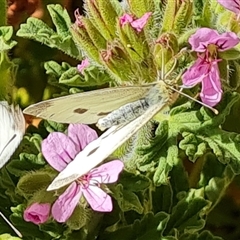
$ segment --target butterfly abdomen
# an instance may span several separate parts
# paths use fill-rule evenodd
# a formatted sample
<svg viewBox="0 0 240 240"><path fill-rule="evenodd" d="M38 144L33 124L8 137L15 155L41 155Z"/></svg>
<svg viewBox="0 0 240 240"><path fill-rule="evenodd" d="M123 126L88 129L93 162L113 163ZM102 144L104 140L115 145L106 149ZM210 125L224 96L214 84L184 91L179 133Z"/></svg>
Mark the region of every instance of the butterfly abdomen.
<svg viewBox="0 0 240 240"><path fill-rule="evenodd" d="M149 107L149 105L145 98L137 100L137 101L126 104L110 113L105 117L98 120L97 127L98 125L99 129L103 130L112 126L117 125L124 123L130 122L131 121L138 117L146 111Z"/></svg>
<svg viewBox="0 0 240 240"><path fill-rule="evenodd" d="M135 119L144 113L151 106L161 102L165 96L163 96L163 93L161 88L159 88L159 85L156 85L150 89L146 96L136 101L124 105L118 109L115 110L107 115L106 117L99 119L97 125L99 129L104 130L104 129L112 127L112 126L121 124L129 122Z"/></svg>

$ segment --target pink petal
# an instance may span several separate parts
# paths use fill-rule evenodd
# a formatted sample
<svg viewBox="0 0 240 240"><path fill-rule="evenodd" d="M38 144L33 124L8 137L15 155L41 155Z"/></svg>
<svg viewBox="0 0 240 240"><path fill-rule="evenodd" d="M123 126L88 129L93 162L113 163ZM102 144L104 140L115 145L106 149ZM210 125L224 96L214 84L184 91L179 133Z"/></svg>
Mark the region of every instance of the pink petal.
<svg viewBox="0 0 240 240"><path fill-rule="evenodd" d="M127 23L131 23L133 21L133 17L132 16L128 14L125 14L119 18L120 26L123 26L127 24Z"/></svg>
<svg viewBox="0 0 240 240"><path fill-rule="evenodd" d="M98 138L96 131L86 125L82 124L70 124L68 128L68 135L71 140L78 146L77 152L78 152L82 151L85 147L87 145L94 140Z"/></svg>
<svg viewBox="0 0 240 240"><path fill-rule="evenodd" d="M236 34L232 32L228 32L226 33L220 34L215 30L208 28L200 28L189 38L189 42L191 45L193 50L197 52L205 52L209 44L213 44L217 46L218 47L218 51L224 51L229 49L237 45L240 41Z"/></svg>
<svg viewBox="0 0 240 240"><path fill-rule="evenodd" d="M75 20L75 24L79 27L83 27L84 25L82 20L83 16L80 14L79 9L78 7L74 12Z"/></svg>
<svg viewBox="0 0 240 240"><path fill-rule="evenodd" d="M67 165L67 164L73 160L78 152L78 148L71 139L64 134L59 132L52 132L54 133L50 133L46 139L42 141L42 152L45 158L50 165L58 171L62 171Z"/></svg>
<svg viewBox="0 0 240 240"><path fill-rule="evenodd" d="M137 30L139 32L141 32L144 27L146 24L148 20L152 14L151 12L148 12L146 13L140 18L131 22L131 26Z"/></svg>
<svg viewBox="0 0 240 240"><path fill-rule="evenodd" d="M237 14L237 15L240 14L240 1L238 0L217 0L219 4L220 4L227 9Z"/></svg>
<svg viewBox="0 0 240 240"><path fill-rule="evenodd" d="M65 191L62 195L60 195L58 199L55 202L52 207L52 215L54 219L58 222L66 222L67 220L72 214L74 210L80 199L82 193L81 188L82 187L75 182L73 182Z"/></svg>
<svg viewBox="0 0 240 240"><path fill-rule="evenodd" d="M240 41L240 40L236 34L232 32L227 32L220 35L220 36L214 39L213 40L218 47L218 51L225 51L232 48L237 45Z"/></svg>
<svg viewBox="0 0 240 240"><path fill-rule="evenodd" d="M211 64L207 63L204 59L198 58L194 64L184 73L182 77L182 81L185 86L190 86L190 87L194 86L202 81L208 73L210 65Z"/></svg>
<svg viewBox="0 0 240 240"><path fill-rule="evenodd" d="M101 212L111 212L113 207L112 205L112 201L110 196L97 186L96 186L89 185L89 187L82 189L83 193L84 196L89 204L93 210Z"/></svg>
<svg viewBox="0 0 240 240"><path fill-rule="evenodd" d="M200 95L201 98L204 103L212 107L219 103L222 97L221 83L220 80L219 71L217 63L213 63L211 69L208 76L202 81L202 89Z"/></svg>
<svg viewBox="0 0 240 240"><path fill-rule="evenodd" d="M35 224L41 224L47 221L49 216L51 205L48 203L34 203L28 207L24 212L23 216L24 220L28 222L32 222Z"/></svg>
<svg viewBox="0 0 240 240"><path fill-rule="evenodd" d="M89 174L91 177L91 181L94 181L100 183L112 183L117 181L119 176L119 173L123 170L124 166L123 162L119 160L114 160L109 162L108 162L98 167L91 170Z"/></svg>
<svg viewBox="0 0 240 240"><path fill-rule="evenodd" d="M213 43L212 42L211 39L212 39L219 36L218 32L209 28L199 28L189 39L189 43L191 44L192 48L192 50L199 52L205 52L208 45Z"/></svg>
<svg viewBox="0 0 240 240"><path fill-rule="evenodd" d="M82 60L81 64L78 64L77 66L77 70L82 74L84 74L84 69L86 69L90 64L88 59L87 58L83 60Z"/></svg>

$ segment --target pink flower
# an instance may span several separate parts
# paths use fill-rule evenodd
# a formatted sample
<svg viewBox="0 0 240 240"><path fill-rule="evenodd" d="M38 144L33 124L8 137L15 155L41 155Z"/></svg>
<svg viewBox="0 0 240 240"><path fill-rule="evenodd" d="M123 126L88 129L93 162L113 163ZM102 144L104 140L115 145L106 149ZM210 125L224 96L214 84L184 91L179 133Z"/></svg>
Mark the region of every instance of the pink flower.
<svg viewBox="0 0 240 240"><path fill-rule="evenodd" d="M87 58L83 60L82 60L81 64L78 64L77 66L77 70L82 74L84 74L84 69L86 69L90 64L88 59Z"/></svg>
<svg viewBox="0 0 240 240"><path fill-rule="evenodd" d="M93 169L88 173L79 178L77 181L71 183L64 193L58 197L52 207L52 215L55 220L59 222L65 222L71 216L81 197L83 195L93 210L103 212L107 212L112 211L112 201L110 196L100 188L102 183L112 183L117 181L119 173L123 170L123 163L119 160L114 160ZM58 171L62 171L67 165L80 151L84 149L87 144L97 138L97 133L86 125L80 124L70 124L68 128L68 136L62 133L53 132L42 142L42 151L44 156L50 165Z"/></svg>
<svg viewBox="0 0 240 240"><path fill-rule="evenodd" d="M79 27L83 27L84 25L82 21L83 16L79 13L79 9L76 9L74 12L75 20L75 24Z"/></svg>
<svg viewBox="0 0 240 240"><path fill-rule="evenodd" d="M233 12L237 15L237 20L240 16L240 0L218 0L219 5L220 4L227 9Z"/></svg>
<svg viewBox="0 0 240 240"><path fill-rule="evenodd" d="M141 18L137 19L134 20L133 16L128 14L124 14L121 18L120 16L120 25L123 26L129 23L131 24L131 26L139 32L141 32L144 27L146 24L148 20L152 14L151 12L148 12L144 14Z"/></svg>
<svg viewBox="0 0 240 240"><path fill-rule="evenodd" d="M233 47L239 43L239 39L236 34L231 32L220 34L216 31L208 28L201 28L194 34L189 38L189 42L191 45L193 50L199 53L198 58L194 64L183 74L182 78L184 86L188 87L192 87L200 82L202 85L202 89L200 95L202 102L210 106L215 106L221 99L222 93L218 63L222 59L218 59L217 56L218 51L220 52L225 51Z"/></svg>
<svg viewBox="0 0 240 240"><path fill-rule="evenodd" d="M25 221L34 223L35 224L41 224L47 221L49 216L51 205L48 203L34 203L28 207L24 212L23 217Z"/></svg>

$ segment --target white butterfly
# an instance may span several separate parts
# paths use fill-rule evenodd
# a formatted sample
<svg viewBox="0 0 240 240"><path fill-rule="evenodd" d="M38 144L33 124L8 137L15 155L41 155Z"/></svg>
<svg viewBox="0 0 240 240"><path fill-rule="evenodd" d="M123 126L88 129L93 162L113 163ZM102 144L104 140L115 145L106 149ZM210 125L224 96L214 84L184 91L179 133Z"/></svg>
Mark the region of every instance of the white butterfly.
<svg viewBox="0 0 240 240"><path fill-rule="evenodd" d="M0 167L1 169L4 165L10 158L20 143L22 139L25 132L25 120L23 114L21 110L18 106L9 105L6 101L0 101L0 131L1 135L0 142ZM4 215L0 212L0 216L4 219L15 232L19 237L22 237L21 233L14 227Z"/></svg>
<svg viewBox="0 0 240 240"><path fill-rule="evenodd" d="M0 101L0 131L1 135L0 142L0 168L2 168L4 164L8 161L20 143L22 139L25 132L25 120L22 112L19 106L10 105L5 101Z"/></svg>
<svg viewBox="0 0 240 240"><path fill-rule="evenodd" d="M107 121L111 121L113 117L117 116L118 124L111 127L102 135L97 139L85 147L75 158L55 179L51 184L47 190L57 189L75 180L87 172L100 163L132 136L146 123L163 108L169 105L169 102L179 94L175 92L169 95L169 89L162 80L157 83L140 87L136 86L104 89L76 94L45 101L32 105L25 109L24 113L51 120L58 122L71 123L82 123L89 124L98 122L102 124L101 117ZM149 107L139 117L134 116L128 123L128 116L119 119L118 108L121 107L121 113L125 115L129 105L129 102L133 102L133 106L139 105L138 102L148 98ZM108 114L105 118L102 117ZM132 112L135 111L133 107Z"/></svg>

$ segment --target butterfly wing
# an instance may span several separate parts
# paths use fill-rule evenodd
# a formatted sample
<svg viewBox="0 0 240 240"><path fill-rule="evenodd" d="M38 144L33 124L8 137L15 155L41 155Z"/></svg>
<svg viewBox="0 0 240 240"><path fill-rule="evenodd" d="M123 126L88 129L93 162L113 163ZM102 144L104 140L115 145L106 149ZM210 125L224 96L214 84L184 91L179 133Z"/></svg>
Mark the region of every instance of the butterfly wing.
<svg viewBox="0 0 240 240"><path fill-rule="evenodd" d="M167 105L168 98L163 98L161 102L157 104L153 105L142 115L126 125L122 125L114 126L110 128L102 135L97 139L93 141L84 148L84 150L79 153L71 163L56 177L47 190L52 190L57 189L70 183L89 171L101 162L115 151L119 147L132 136L146 123L163 108Z"/></svg>
<svg viewBox="0 0 240 240"><path fill-rule="evenodd" d="M24 113L32 115L57 122L66 123L80 123L89 124L96 123L98 120L114 110L127 103L135 101L139 99L145 95L149 90L151 85L138 87L134 86L102 89L93 91L75 94L70 95L49 100L37 103L30 106L25 109Z"/></svg>
<svg viewBox="0 0 240 240"><path fill-rule="evenodd" d="M0 104L0 119L1 117L0 128L1 135L0 144L0 168L8 161L20 143L23 137L25 130L25 120L22 112L19 106L14 107L13 105L8 105L7 101L1 101Z"/></svg>

